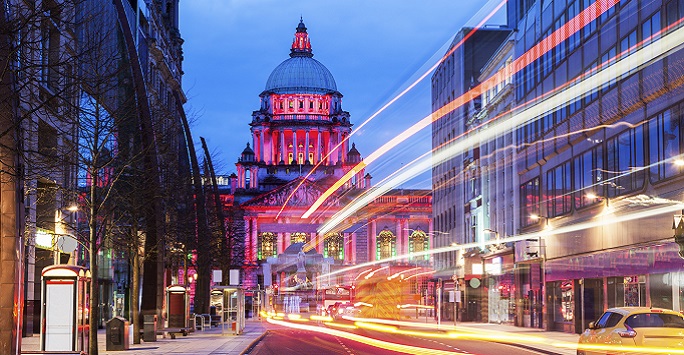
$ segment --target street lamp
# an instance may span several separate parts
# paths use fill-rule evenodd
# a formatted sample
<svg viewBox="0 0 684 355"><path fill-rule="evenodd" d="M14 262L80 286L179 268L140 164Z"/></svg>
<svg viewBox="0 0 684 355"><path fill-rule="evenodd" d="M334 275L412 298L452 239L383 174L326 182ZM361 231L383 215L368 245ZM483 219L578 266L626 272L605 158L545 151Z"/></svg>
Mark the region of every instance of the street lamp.
<svg viewBox="0 0 684 355"><path fill-rule="evenodd" d="M605 200L606 204L606 206L609 206L609 199L602 196L600 196L592 192L588 192L585 196L588 200L598 201L602 201Z"/></svg>
<svg viewBox="0 0 684 355"><path fill-rule="evenodd" d="M529 217L530 219L536 222L541 220L542 218L546 221L546 225L550 224L549 223L548 217L543 215L537 214L533 214L529 215Z"/></svg>
<svg viewBox="0 0 684 355"><path fill-rule="evenodd" d="M494 233L495 237L496 243L491 243L489 247L490 251L494 251L499 250L504 248L504 244L499 242L500 239L499 232L488 228L483 229L484 232Z"/></svg>

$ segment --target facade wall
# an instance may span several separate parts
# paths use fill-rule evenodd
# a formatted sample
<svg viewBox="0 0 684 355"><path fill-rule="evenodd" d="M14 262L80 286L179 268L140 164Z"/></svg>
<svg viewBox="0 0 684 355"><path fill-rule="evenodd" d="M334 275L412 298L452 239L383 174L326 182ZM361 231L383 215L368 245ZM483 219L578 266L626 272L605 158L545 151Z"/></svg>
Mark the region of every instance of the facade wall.
<svg viewBox="0 0 684 355"><path fill-rule="evenodd" d="M681 51L670 53L640 69L616 77L609 85L560 107L546 112L518 129L516 137L523 143L516 153L522 195L518 207L522 233L544 230L543 239L546 284L545 327L579 333L607 307L625 305L658 306L680 310L681 305L680 286L674 282L682 265L672 238L672 216L679 212L674 204L681 200L682 169L673 164L681 152L681 85L673 74L680 70ZM552 51L553 55L543 56L528 69L516 75L516 97L518 103L526 102L559 87L620 53L629 54L651 42L650 36L682 17L676 1L642 1L622 1ZM521 21L516 38L516 54L523 53L555 29L561 26L591 3L582 1L538 1ZM536 183L539 188L523 190L526 181ZM529 217L532 212L545 216L537 222ZM620 264L625 257L631 258L631 265ZM641 255L644 259L643 266L633 258ZM635 218L642 212L646 217Z"/></svg>
<svg viewBox="0 0 684 355"><path fill-rule="evenodd" d="M478 226L472 225L473 217L489 225L480 227L497 231L502 236L525 236L524 240L506 245L513 248L515 312L510 313L516 325L579 332L607 307L628 305L657 306L680 310L682 306L680 275L681 261L672 237L672 217L678 213L681 199L682 168L675 163L682 153L682 101L684 93L679 77L682 51L673 51L639 68L634 68L581 97L568 99L561 106L543 109L541 114L495 138L480 141L479 148L433 168L435 229L454 233L461 244L476 241ZM614 8L598 8L604 13L557 45L528 64L512 66L515 73L509 89L508 107L517 107L506 119L515 119L531 104L543 105L551 94L568 91L568 81L602 68L602 63L630 54L665 36L660 30L677 23L684 15L680 1L631 1L618 1ZM524 62L526 53L593 3L589 1L520 1L509 3L509 24L517 29L512 35L513 48L500 47L480 74L479 82L490 79L505 53L512 53L515 61ZM490 125L478 125L492 119L507 106L486 91L481 93L482 111L471 117L464 110L451 112L447 123L436 122L433 126L433 146L437 148L466 123L482 135ZM433 75L433 110L437 110L449 98L450 88L465 90L466 78L449 75L447 60ZM451 175L462 175L466 190L443 189L442 181L449 181ZM451 267L458 270L458 263L445 254L435 259L438 272ZM480 262L466 254L464 262L466 280L469 267ZM498 252L484 251L484 268ZM480 189L473 192L466 182L479 180ZM489 293L486 307L491 308L498 295ZM485 108L493 101L498 109ZM496 315L490 311L472 314ZM621 263L630 258L630 265ZM489 279L502 281L499 276Z"/></svg>
<svg viewBox="0 0 684 355"><path fill-rule="evenodd" d="M480 147L471 147L467 150L455 153L443 161L436 162L433 168L433 191L434 229L439 232L434 236L435 247L447 247L453 243L464 244L485 240L484 229L492 227L483 223L485 215L483 202L481 198ZM432 78L432 108L434 113L478 84L481 69L508 35L509 29L480 29L450 54L437 69ZM469 128L468 123L481 109L481 102L478 98L447 113L432 124L433 140L433 148L437 154L451 149L455 140L464 136ZM435 255L435 267L438 273L442 271L445 275L453 275L453 269L460 267L459 274L471 273L464 269L460 263L462 253L449 252ZM467 28L460 31L453 42L452 49L473 29Z"/></svg>

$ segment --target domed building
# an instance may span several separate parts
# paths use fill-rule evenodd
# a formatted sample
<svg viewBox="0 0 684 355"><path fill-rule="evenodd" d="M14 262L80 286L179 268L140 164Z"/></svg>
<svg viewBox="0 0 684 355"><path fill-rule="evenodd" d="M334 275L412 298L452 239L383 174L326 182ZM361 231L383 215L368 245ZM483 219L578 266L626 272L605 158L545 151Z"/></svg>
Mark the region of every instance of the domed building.
<svg viewBox="0 0 684 355"><path fill-rule="evenodd" d="M240 216L244 221L236 234L244 234L242 285L249 288L292 285L293 277L306 282L309 288L324 288L332 285L349 283L355 275L338 275L332 279L318 276L347 266L429 248L428 234L432 229L430 192L425 190L394 190L340 225L334 232L319 236L317 229L344 206L371 186L371 177L362 169L324 203L317 213L306 219L300 218L314 202L332 185L363 160L361 153L348 139L352 129L349 112L342 109L342 95L331 72L315 58L305 24L300 19L288 57L272 71L260 96L260 108L252 113L250 125L253 141L247 144L236 164L237 174L231 178L231 196L223 199L239 206ZM301 252L300 265L307 270L292 265ZM411 261L413 267L428 261Z"/></svg>

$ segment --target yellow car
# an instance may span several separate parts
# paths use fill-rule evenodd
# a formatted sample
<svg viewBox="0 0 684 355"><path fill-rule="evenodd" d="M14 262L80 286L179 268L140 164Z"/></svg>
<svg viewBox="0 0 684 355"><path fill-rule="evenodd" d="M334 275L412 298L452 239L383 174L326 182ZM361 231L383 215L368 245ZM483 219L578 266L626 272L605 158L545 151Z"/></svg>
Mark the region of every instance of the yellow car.
<svg viewBox="0 0 684 355"><path fill-rule="evenodd" d="M684 354L684 315L675 311L666 309L642 307L620 307L608 309L597 321L589 323L589 327L580 335L577 352L578 355L598 354L616 354L620 353L633 354Z"/></svg>

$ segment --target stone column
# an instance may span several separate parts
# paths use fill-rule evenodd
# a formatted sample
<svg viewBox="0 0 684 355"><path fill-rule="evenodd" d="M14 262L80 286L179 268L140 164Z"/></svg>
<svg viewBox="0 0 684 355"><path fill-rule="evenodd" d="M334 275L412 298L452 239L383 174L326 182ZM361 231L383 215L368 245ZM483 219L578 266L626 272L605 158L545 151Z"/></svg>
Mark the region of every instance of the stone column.
<svg viewBox="0 0 684 355"><path fill-rule="evenodd" d="M287 162L286 161L287 157L286 152L285 133L283 129L281 132L280 130L280 137L281 153L281 157L280 161L282 162L289 163Z"/></svg>
<svg viewBox="0 0 684 355"><path fill-rule="evenodd" d="M310 239L314 245L317 253L322 254L323 248L324 238L319 238L318 234L316 232L312 232L311 234L310 232Z"/></svg>
<svg viewBox="0 0 684 355"><path fill-rule="evenodd" d="M347 264L351 262L351 249L349 241L350 236L349 233L343 233L343 245L344 255L343 264Z"/></svg>
<svg viewBox="0 0 684 355"><path fill-rule="evenodd" d="M345 134L343 135L342 136L342 142L343 142L341 146L341 159L342 163L345 163L346 161L348 150L348 144L347 135Z"/></svg>
<svg viewBox="0 0 684 355"><path fill-rule="evenodd" d="M397 235L396 242L397 243L396 247L397 255L402 255L404 250L405 241L404 240L403 221L401 218L397 218L396 221L396 231Z"/></svg>
<svg viewBox="0 0 684 355"><path fill-rule="evenodd" d="M356 249L357 251L357 243L356 238L357 240L357 235L354 231L352 234L351 232L351 240L350 247L351 251L349 260L351 264L356 264L357 260Z"/></svg>
<svg viewBox="0 0 684 355"><path fill-rule="evenodd" d="M322 142L321 137L321 133L320 129L317 129L317 142L315 150L315 159L314 157L315 162L314 163L316 164L321 161L321 148Z"/></svg>
<svg viewBox="0 0 684 355"><path fill-rule="evenodd" d="M253 135L254 145L255 149L255 159L257 162L261 160L261 151L262 147L261 132L257 130L256 130Z"/></svg>
<svg viewBox="0 0 684 355"><path fill-rule="evenodd" d="M328 165L332 165L333 163L333 154L331 153L333 145L332 142L332 131L328 131L327 140L327 144L328 148L326 154L328 156L326 160L326 164Z"/></svg>
<svg viewBox="0 0 684 355"><path fill-rule="evenodd" d="M430 251L431 250L435 248L434 243L434 226L433 219L431 218L429 219L428 220L428 234L427 232L429 243L428 241L429 247Z"/></svg>
<svg viewBox="0 0 684 355"><path fill-rule="evenodd" d="M339 130L337 130L337 142L338 148L336 149L335 156L336 162L340 162L341 161L342 151L342 138L341 131Z"/></svg>
<svg viewBox="0 0 684 355"><path fill-rule="evenodd" d="M258 167L251 167L250 170L250 188L253 189L257 189L257 191L259 186L258 181Z"/></svg>
<svg viewBox="0 0 684 355"><path fill-rule="evenodd" d="M309 139L310 131L308 128L305 132L305 147L304 152L305 150L304 159L305 164L309 159ZM309 163L312 163L310 160Z"/></svg>
<svg viewBox="0 0 684 355"><path fill-rule="evenodd" d="M293 159L298 165L298 151L297 138L297 134L296 130L293 130L292 135L293 155ZM288 162L289 165L292 162Z"/></svg>
<svg viewBox="0 0 684 355"><path fill-rule="evenodd" d="M251 245L252 260L255 264L257 260L258 244L257 222L257 221L255 217L251 217L250 219L251 229L251 234L250 232L252 244Z"/></svg>
<svg viewBox="0 0 684 355"><path fill-rule="evenodd" d="M377 238L376 225L376 220L371 221L371 230L370 228L371 236L369 246L369 261L375 261L376 259Z"/></svg>
<svg viewBox="0 0 684 355"><path fill-rule="evenodd" d="M277 136L278 132L276 131L272 131L270 135L269 145L270 147L270 164L274 165L278 163L277 158Z"/></svg>

